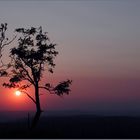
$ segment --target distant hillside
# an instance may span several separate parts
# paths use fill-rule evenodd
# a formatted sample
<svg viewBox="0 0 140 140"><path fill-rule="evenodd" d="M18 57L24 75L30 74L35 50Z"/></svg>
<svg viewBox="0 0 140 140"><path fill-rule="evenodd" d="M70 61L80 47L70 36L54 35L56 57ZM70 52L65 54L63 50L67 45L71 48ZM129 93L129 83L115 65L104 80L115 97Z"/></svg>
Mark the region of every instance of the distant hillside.
<svg viewBox="0 0 140 140"><path fill-rule="evenodd" d="M12 122L7 122L0 123L0 138L52 138L60 138L60 139L64 138L68 139L69 138L98 138L127 138L140 138L140 132L139 134L140 126L140 117L114 117L106 117L100 116L100 117L92 115L74 115L72 116L42 116L39 123L35 129L33 130L29 130L28 128L28 124L27 119L24 119L16 120Z"/></svg>

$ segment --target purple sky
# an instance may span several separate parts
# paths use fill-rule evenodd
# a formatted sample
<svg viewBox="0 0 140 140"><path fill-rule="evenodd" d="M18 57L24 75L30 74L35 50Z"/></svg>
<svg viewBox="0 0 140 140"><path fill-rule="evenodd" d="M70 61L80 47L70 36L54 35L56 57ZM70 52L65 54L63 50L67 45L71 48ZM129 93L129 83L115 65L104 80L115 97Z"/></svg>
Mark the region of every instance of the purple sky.
<svg viewBox="0 0 140 140"><path fill-rule="evenodd" d="M57 81L68 78L73 79L72 91L70 96L62 98L47 95L42 97L43 103L42 105L44 109L53 110L76 110L93 111L97 110L104 111L123 111L138 112L140 109L140 35L140 0L126 0L85 1L42 1L28 1L0 1L0 22L7 22L9 26L9 36L12 36L12 31L18 27L28 27L33 26L37 27L41 25L45 31L47 31L51 40L58 44L57 49L60 53L56 59L56 68L51 80L53 79ZM11 110L16 108L11 106L7 107L2 101L7 101L8 94L5 93L10 91L1 87L0 100L1 109ZM25 102L17 102L17 109L27 109L28 106L34 106L26 97Z"/></svg>

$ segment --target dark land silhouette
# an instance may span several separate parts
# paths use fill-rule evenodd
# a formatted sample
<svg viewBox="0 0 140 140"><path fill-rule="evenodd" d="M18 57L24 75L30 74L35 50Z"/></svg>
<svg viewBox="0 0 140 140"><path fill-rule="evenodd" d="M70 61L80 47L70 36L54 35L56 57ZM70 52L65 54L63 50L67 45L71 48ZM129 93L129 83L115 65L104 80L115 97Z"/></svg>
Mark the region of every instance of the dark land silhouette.
<svg viewBox="0 0 140 140"><path fill-rule="evenodd" d="M140 126L140 117L119 116L107 116L87 115L71 115L61 116L54 115L50 116L44 116L40 117L40 120L37 126L33 129L29 129L29 123L32 123L27 121L27 118L23 119L18 119L13 121L7 122L1 122L0 125L0 138L62 138L60 139L67 138L118 138L140 138L140 132L139 134Z"/></svg>

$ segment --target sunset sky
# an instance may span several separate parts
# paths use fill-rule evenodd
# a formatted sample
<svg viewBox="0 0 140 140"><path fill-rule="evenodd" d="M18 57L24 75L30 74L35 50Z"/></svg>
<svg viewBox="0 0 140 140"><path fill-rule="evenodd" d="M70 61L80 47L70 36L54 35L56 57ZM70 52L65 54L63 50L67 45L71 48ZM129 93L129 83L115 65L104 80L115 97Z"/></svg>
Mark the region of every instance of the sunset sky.
<svg viewBox="0 0 140 140"><path fill-rule="evenodd" d="M8 22L8 37L12 37L14 29L19 27L23 27L27 28L32 26L37 27L42 26L44 31L47 31L52 42L58 44L56 48L59 52L59 54L56 59L56 67L53 75L49 74L43 77L43 80L49 80L55 83L68 78L74 80L71 89L71 94L62 98L55 95L50 95L48 94L41 96L42 106L43 110L78 110L96 112L96 111L108 113L114 112L118 113L123 112L136 113L140 112L140 0L109 0L77 1L79 0L71 1L45 1L41 0L35 1L31 0L27 1L22 0L18 1L0 1L0 23ZM1 86L0 95L0 110L31 110L35 109L34 104L25 95L15 96L14 89L6 89ZM5 59L8 55L4 55ZM2 84L4 80L0 80ZM31 94L34 91L30 90ZM41 92L45 94L45 91Z"/></svg>

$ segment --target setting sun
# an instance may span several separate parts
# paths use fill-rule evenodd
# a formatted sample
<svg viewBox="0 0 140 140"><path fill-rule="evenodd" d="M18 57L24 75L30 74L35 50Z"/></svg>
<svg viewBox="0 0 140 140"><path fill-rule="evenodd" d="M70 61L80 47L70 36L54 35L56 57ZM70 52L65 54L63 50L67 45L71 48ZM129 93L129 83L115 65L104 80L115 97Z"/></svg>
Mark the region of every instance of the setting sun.
<svg viewBox="0 0 140 140"><path fill-rule="evenodd" d="M15 92L16 96L20 96L21 92L19 91L17 91Z"/></svg>

